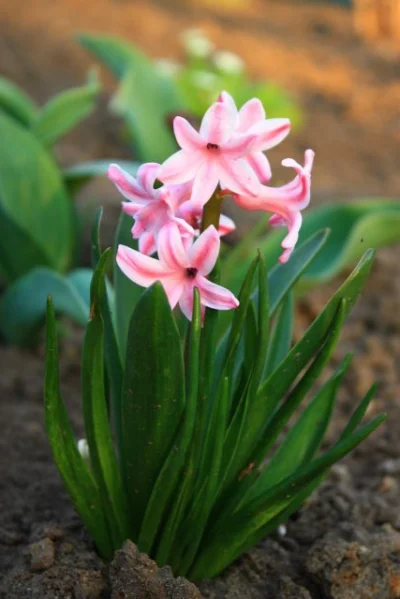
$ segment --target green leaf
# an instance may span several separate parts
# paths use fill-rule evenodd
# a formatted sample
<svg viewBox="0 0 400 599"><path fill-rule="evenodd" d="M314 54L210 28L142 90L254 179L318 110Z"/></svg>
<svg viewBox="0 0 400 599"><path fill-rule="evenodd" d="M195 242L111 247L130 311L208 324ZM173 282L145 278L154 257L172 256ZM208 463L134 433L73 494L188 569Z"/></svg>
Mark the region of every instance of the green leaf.
<svg viewBox="0 0 400 599"><path fill-rule="evenodd" d="M185 402L185 387L183 359L179 334L170 306L162 285L158 282L144 293L137 304L131 319L129 330L122 399L122 449L121 457L125 484L136 527L134 538L143 519L149 499L155 483L174 441L183 413Z"/></svg>
<svg viewBox="0 0 400 599"><path fill-rule="evenodd" d="M130 529L127 505L121 480L119 468L115 455L109 422L104 377L104 329L101 315L103 298L105 291L105 270L107 261L110 256L110 249L101 256L93 276L91 287L91 303L90 318L87 326L83 351L82 374L83 412L86 436L88 443L93 473L98 486L103 504L103 509L109 523L109 527L114 549L119 549L124 540L129 537Z"/></svg>
<svg viewBox="0 0 400 599"><path fill-rule="evenodd" d="M266 466L262 470L261 474L246 496L242 500L243 505L282 480L293 472L300 466L309 462L319 448L321 444L332 415L334 404L338 390L350 363L352 356L347 356L335 373L322 387L290 430L282 443ZM293 411L293 407L289 399L277 414L267 429L271 431L273 438L276 439ZM273 444L268 440L269 446Z"/></svg>
<svg viewBox="0 0 400 599"><path fill-rule="evenodd" d="M229 380L226 376L221 386L221 394L215 399L205 439L202 458L199 470L195 466L197 475L203 483L193 499L188 517L183 523L178 537L179 541L180 555L179 571L181 575L185 575L191 566L205 531L207 520L212 509L220 480L224 441L229 405Z"/></svg>
<svg viewBox="0 0 400 599"><path fill-rule="evenodd" d="M331 449L273 487L260 497L234 514L228 514L208 532L206 542L200 555L189 575L192 580L215 576L240 555L260 540L265 534L268 523L275 520L277 515L288 507L309 484L328 470L330 466L342 458L374 431L385 419L387 415L381 414L353 435L341 441Z"/></svg>
<svg viewBox="0 0 400 599"><path fill-rule="evenodd" d="M105 350L106 367L110 385L112 412L116 438L119 450L121 453L122 433L121 427L122 413L121 403L123 374L123 369L121 356L116 334L116 330L112 310L114 303L110 286L108 284L106 293L102 289L101 312L104 324ZM91 238L92 262L95 268L100 259L101 254L100 241L100 227L103 209L99 208L95 216L92 227ZM105 283L109 282L105 279Z"/></svg>
<svg viewBox="0 0 400 599"><path fill-rule="evenodd" d="M132 239L131 228L132 230L132 218L123 213L121 213L114 243L113 274L113 278L115 293L115 317L116 333L122 361L125 359L129 326L134 309L139 299L143 295L144 290L129 279L119 268L115 259L118 247L120 244L137 249L137 242Z"/></svg>
<svg viewBox="0 0 400 599"><path fill-rule="evenodd" d="M117 162L119 166L134 176L140 165L136 162L112 158L108 159L79 163L79 164L64 168L62 172L65 184L72 195L76 193L81 187L90 182L92 178L99 176L105 176L111 163Z"/></svg>
<svg viewBox="0 0 400 599"><path fill-rule="evenodd" d="M8 281L18 278L36 266L47 266L63 273L69 266L73 255L75 230L74 225L73 208L63 186L58 168L51 157L32 134L12 119L0 113L0 203L0 262L3 274Z"/></svg>
<svg viewBox="0 0 400 599"><path fill-rule="evenodd" d="M79 269L71 272L68 276L64 276L52 270L45 268L35 268L12 284L3 294L0 299L0 332L4 339L9 343L24 345L30 343L35 340L35 334L44 320L47 295L51 295L53 299L55 310L59 313L68 315L79 324L86 325L89 313L89 290L92 273L91 269Z"/></svg>
<svg viewBox="0 0 400 599"><path fill-rule="evenodd" d="M53 145L57 140L69 131L92 112L100 89L100 85L95 72L89 74L87 83L83 87L78 87L61 92L49 100L37 115L31 126L32 131L36 136L44 145L49 146Z"/></svg>
<svg viewBox="0 0 400 599"><path fill-rule="evenodd" d="M168 519L164 535L168 535L170 530L176 530L181 516L186 505L187 498L191 496L191 483L194 468L189 459L187 461L188 450L192 441L198 408L197 403L199 387L199 369L201 325L201 317L200 294L195 287L193 301L193 314L190 329L189 348L187 360L187 386L186 401L183 419L175 439L158 477L151 494L141 528L138 544L142 551L150 553L165 511L170 508L173 495L175 490L175 500L181 504L178 514L174 507L171 516L172 522ZM172 538L163 535L160 544L160 556L168 555L173 542ZM181 474L183 479L179 488L175 489Z"/></svg>
<svg viewBox="0 0 400 599"><path fill-rule="evenodd" d="M305 211L298 243L302 243L323 227L329 228L331 232L323 250L319 254L308 266L303 275L298 290L303 292L308 289L331 279L337 275L348 266L354 264L362 255L366 248L378 248L400 242L400 199L372 199L356 199L347 203L334 202ZM234 251L240 253L240 259L235 262L235 267L226 270L223 266L224 278L223 284L235 292L252 258L255 248L259 248L265 258L268 265L274 264L282 251L280 245L285 233L279 230L274 230L254 241L252 245L240 243Z"/></svg>
<svg viewBox="0 0 400 599"><path fill-rule="evenodd" d="M0 109L16 120L21 124L25 126L29 126L35 118L38 109L30 98L17 86L10 81L3 77L0 77Z"/></svg>
<svg viewBox="0 0 400 599"><path fill-rule="evenodd" d="M175 83L161 72L148 57L132 45L126 43L116 38L84 34L79 36L80 42L108 66L121 81L120 87L112 102L111 107L113 111L125 120L132 137L133 143L136 149L138 158L143 162L151 161L162 162L177 149L171 128L167 122L168 117L184 108Z"/></svg>
<svg viewBox="0 0 400 599"><path fill-rule="evenodd" d="M54 459L73 503L93 538L102 557L106 559L111 559L113 554L112 545L104 515L99 491L91 472L77 449L77 445L60 392L59 383L59 370L55 315L51 299L49 298L47 306L46 360L44 393L45 403L45 424Z"/></svg>
<svg viewBox="0 0 400 599"><path fill-rule="evenodd" d="M344 439L351 435L355 431L362 420L372 399L374 398L378 386L377 383L374 383L369 390L353 414L348 423L345 429L342 434L342 439Z"/></svg>
<svg viewBox="0 0 400 599"><path fill-rule="evenodd" d="M264 379L267 379L268 377L283 360L290 350L293 335L294 317L294 306L293 293L289 292L284 299L276 319L268 349L268 354L264 374Z"/></svg>

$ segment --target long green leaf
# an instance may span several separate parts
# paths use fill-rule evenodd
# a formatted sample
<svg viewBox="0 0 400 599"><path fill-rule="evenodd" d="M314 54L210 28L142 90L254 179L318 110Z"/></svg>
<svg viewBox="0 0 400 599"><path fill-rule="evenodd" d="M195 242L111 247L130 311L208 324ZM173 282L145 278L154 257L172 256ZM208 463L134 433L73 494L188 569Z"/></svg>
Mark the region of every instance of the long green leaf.
<svg viewBox="0 0 400 599"><path fill-rule="evenodd" d="M101 313L104 325L105 353L106 367L110 385L113 422L119 451L121 453L122 435L122 410L121 406L123 375L123 368L120 351L116 334L116 329L112 311L114 303L110 287L108 284L106 292L102 291L102 298ZM92 261L94 268L100 259L101 254L100 241L100 227L103 209L101 207L97 212L92 226L91 239Z"/></svg>
<svg viewBox="0 0 400 599"><path fill-rule="evenodd" d="M72 207L63 185L58 168L51 157L30 131L0 112L0 215L0 262L4 274L9 281L21 276L36 266L47 266L62 272L68 269L72 258L74 247L75 226ZM29 253L32 244L43 257L43 261L38 262L38 255ZM13 224L19 233L17 238L10 234ZM3 258L4 254L7 258L6 265Z"/></svg>
<svg viewBox="0 0 400 599"><path fill-rule="evenodd" d="M47 433L55 461L75 508L82 518L95 542L100 553L105 559L111 559L113 553L112 544L104 514L99 491L91 472L77 449L77 445L60 392L59 379L58 353L55 315L51 299L49 297L47 306L46 360L44 393L45 401L45 420Z"/></svg>
<svg viewBox="0 0 400 599"><path fill-rule="evenodd" d="M44 320L47 295L52 295L55 310L59 313L66 314L81 325L86 325L89 313L89 290L92 273L91 269L80 269L73 271L67 276L63 276L52 270L45 268L35 268L12 284L3 294L0 299L0 333L7 342L22 345L32 343L35 339L35 334Z"/></svg>
<svg viewBox="0 0 400 599"><path fill-rule="evenodd" d="M135 537L142 521L156 480L172 446L182 417L185 404L185 386L183 360L179 333L167 298L161 283L157 282L142 295L133 313L129 329L127 355L125 365L122 400L122 450L121 457L125 483L135 523Z"/></svg>
<svg viewBox="0 0 400 599"><path fill-rule="evenodd" d="M18 87L10 81L3 77L0 77L0 109L15 119L24 126L29 126L35 118L37 112L37 108L31 99Z"/></svg>
<svg viewBox="0 0 400 599"><path fill-rule="evenodd" d="M293 336L294 314L294 306L293 293L289 292L283 301L275 322L268 350L268 354L264 374L264 379L267 379L268 377L282 361L289 352Z"/></svg>
<svg viewBox="0 0 400 599"><path fill-rule="evenodd" d="M129 537L130 529L127 505L121 481L119 468L115 455L109 422L104 377L104 327L101 315L105 285L104 281L106 264L111 252L106 250L100 259L94 273L91 288L91 301L90 318L87 326L83 351L82 373L83 409L85 428L94 475L100 490L104 512L107 516L114 549L119 549L124 540Z"/></svg>
<svg viewBox="0 0 400 599"><path fill-rule="evenodd" d="M252 504L247 506L233 515L229 514L210 531L202 552L188 576L195 580L206 577L211 577L216 575L241 554L260 540L265 532L265 526L290 504L305 487L327 470L330 466L342 458L374 431L385 419L386 415L382 414L366 425L356 433L340 442L327 452L270 489L261 497L254 500Z"/></svg>
<svg viewBox="0 0 400 599"><path fill-rule="evenodd" d="M184 479L176 493L176 500L182 504L178 514L174 509L171 516L176 522L167 522L167 531L171 525L172 531L176 529L185 506L187 498L191 496L190 489L186 489L188 478L190 482L193 475L193 465L188 459L188 451L193 435L197 413L197 402L199 387L199 371L201 324L200 294L196 288L194 293L192 321L190 327L189 349L187 364L187 399L183 419L171 449L158 477L149 500L142 525L138 544L142 551L150 552L165 512L171 504L173 494L181 473ZM162 537L160 547L160 553L167 555L174 539ZM184 492L185 497L181 497Z"/></svg>
<svg viewBox="0 0 400 599"><path fill-rule="evenodd" d="M32 131L35 135L44 145L49 146L53 145L58 139L68 132L76 125L93 111L100 88L100 84L96 75L94 72L89 75L87 83L83 86L61 92L49 100L37 115L31 126Z"/></svg>

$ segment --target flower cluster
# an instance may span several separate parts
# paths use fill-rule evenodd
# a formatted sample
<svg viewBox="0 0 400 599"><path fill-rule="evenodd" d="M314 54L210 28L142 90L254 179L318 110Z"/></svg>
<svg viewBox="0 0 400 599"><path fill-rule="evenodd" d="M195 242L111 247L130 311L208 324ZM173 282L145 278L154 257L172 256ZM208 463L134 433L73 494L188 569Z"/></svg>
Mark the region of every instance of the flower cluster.
<svg viewBox="0 0 400 599"><path fill-rule="evenodd" d="M205 113L198 132L187 120L179 116L174 119L174 134L181 149L161 164L149 163L141 165L135 178L114 164L109 167L108 176L127 200L122 205L123 211L134 218L133 238L139 240L139 251L120 245L117 254L118 265L128 278L145 288L158 280L162 283L172 308L178 303L186 316L191 319L193 288L199 288L202 305L222 310L238 307L238 302L231 292L206 278L213 268L219 254L220 237L234 230L235 224L226 216L220 215L218 231L212 225L200 233L204 207L215 195L229 196L243 209L271 212L270 225L287 227L288 233L282 242L283 252L279 260L283 263L288 260L297 241L302 221L301 211L309 204L311 173L314 155L312 150L306 150L304 166L288 158L281 163L296 170L296 176L292 181L280 187L271 187L267 185L271 178L271 166L264 152L280 143L290 132L290 120L283 118L267 119L261 102L255 97L238 110L232 97L226 92L222 92L218 99ZM157 251L158 259L151 257Z"/></svg>

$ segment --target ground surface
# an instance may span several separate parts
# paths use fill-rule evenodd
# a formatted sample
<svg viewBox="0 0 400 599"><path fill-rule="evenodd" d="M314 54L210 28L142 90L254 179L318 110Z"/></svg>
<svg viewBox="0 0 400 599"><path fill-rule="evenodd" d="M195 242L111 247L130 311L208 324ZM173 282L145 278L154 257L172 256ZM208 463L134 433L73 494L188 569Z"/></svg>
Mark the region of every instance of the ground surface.
<svg viewBox="0 0 400 599"><path fill-rule="evenodd" d="M254 75L273 77L297 95L307 117L307 126L271 155L274 165L287 154L299 158L304 148L311 147L318 152L314 180L314 202L371 195L400 195L398 152L400 137L400 98L399 63L388 49L370 49L354 38L345 10L277 1L251 2L247 11L215 11L215 3L154 1L138 2L99 0L95 3L68 0L58 4L47 0L21 1L16 5L0 0L0 72L20 84L40 102L64 87L80 83L92 60L72 42L72 34L78 30L102 31L129 37L155 56L179 56L179 46L174 37L184 26L202 26L223 47L240 52ZM386 409L390 419L374 436L336 469L306 506L289 521L285 535L268 538L217 580L200 586L204 597L274 599L393 599L400 596L400 448L399 444L400 416L400 256L398 247L380 252L366 289L343 334L336 361L349 350L355 351L355 360L346 379L332 436L375 377L382 382L370 414ZM108 569L97 557L64 492L44 437L42 404L43 350L23 351L0 346L0 418L2 433L0 440L0 598L64 598L197 597L197 591L183 581L174 581L168 572L156 570L129 545ZM106 97L113 84L109 81L100 110L62 143L58 151L64 163L108 156L129 157L129 151L118 139L116 124L106 115ZM64 394L79 435L79 369L80 333L72 329L62 344L62 382ZM297 316L300 330L320 311L330 289L317 290L301 302ZM117 212L117 199L102 182L90 192L108 203L107 222L110 231Z"/></svg>

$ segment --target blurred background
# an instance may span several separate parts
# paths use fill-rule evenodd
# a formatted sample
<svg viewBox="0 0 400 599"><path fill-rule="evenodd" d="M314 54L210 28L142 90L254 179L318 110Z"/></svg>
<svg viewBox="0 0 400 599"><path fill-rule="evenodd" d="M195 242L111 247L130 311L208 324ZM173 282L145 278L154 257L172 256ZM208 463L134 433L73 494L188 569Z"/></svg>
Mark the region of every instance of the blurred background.
<svg viewBox="0 0 400 599"><path fill-rule="evenodd" d="M282 158L289 156L301 161L305 149L311 147L317 152L313 180L313 203L360 197L400 195L400 1L396 0L324 0L317 1L287 0L98 0L94 2L78 0L21 0L17 3L0 0L0 74L18 84L38 102L43 103L55 93L69 87L83 84L90 66L101 64L79 44L75 36L81 32L118 36L130 42L154 59L161 60L160 67L168 71L185 62L190 42L183 32L196 27L196 34L208 38L212 52L228 51L228 68L235 68L235 54L237 68L246 68L246 77L253 82L267 81L282 94L296 125L291 136L270 153L275 183L280 183L285 171L279 167ZM101 158L132 158L130 143L121 132L121 121L108 110L108 104L117 82L103 66L100 71L103 87L98 110L59 143L56 149L60 162L65 165ZM119 200L104 179L93 184L87 193L99 203L107 202L119 210ZM200 74L197 83L212 96L215 81ZM281 113L272 106L272 116L288 116L283 105Z"/></svg>

